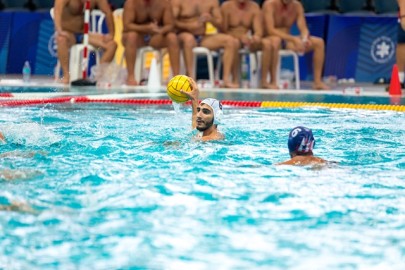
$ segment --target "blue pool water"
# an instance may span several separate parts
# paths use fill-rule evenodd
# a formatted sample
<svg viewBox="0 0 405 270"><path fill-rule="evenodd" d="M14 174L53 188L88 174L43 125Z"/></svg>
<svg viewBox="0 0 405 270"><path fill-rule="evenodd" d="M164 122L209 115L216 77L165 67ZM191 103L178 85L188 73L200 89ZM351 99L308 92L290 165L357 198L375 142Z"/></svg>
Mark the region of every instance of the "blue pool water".
<svg viewBox="0 0 405 270"><path fill-rule="evenodd" d="M126 106L69 104L40 107L2 108L0 112L0 128L9 143L0 146L2 152L0 171L12 169L26 172L19 180L0 180L0 204L4 206L19 203L30 211L0 211L0 269L293 269L405 269L405 135L404 114L390 111L337 110L317 108L276 109L245 109L225 108L224 123L221 127L226 136L226 141L202 143L191 140L189 107L177 112L171 107ZM322 169L274 166L275 163L288 159L286 139L289 130L298 124L312 127L316 141L315 155L340 163L336 166Z"/></svg>

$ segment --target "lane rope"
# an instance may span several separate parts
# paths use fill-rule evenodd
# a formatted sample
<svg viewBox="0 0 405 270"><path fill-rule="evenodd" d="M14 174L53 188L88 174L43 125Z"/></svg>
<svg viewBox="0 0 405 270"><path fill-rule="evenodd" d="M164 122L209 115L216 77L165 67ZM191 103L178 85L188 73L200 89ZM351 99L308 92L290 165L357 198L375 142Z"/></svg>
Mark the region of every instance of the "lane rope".
<svg viewBox="0 0 405 270"><path fill-rule="evenodd" d="M258 108L287 108L310 107L321 107L333 109L351 109L374 110L388 110L392 111L405 112L405 105L374 104L360 104L338 103L326 103L304 102L293 102L271 101L247 101L221 100L222 104L226 106L235 107ZM0 100L0 106L4 107L17 106L39 105L44 104L75 103L105 103L120 104L143 105L171 105L172 101L168 99L124 99L102 98L92 98L88 96L67 96L63 97L56 97L37 99ZM186 102L185 104L190 104L190 102Z"/></svg>

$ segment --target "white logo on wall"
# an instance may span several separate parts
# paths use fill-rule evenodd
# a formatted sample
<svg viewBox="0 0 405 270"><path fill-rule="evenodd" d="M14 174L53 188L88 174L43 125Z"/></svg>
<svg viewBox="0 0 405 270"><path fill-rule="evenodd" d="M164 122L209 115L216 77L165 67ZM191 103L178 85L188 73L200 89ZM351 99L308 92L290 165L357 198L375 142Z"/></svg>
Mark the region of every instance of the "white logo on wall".
<svg viewBox="0 0 405 270"><path fill-rule="evenodd" d="M50 54L54 57L57 57L57 48L56 37L56 33L54 33L50 38L48 42L48 50Z"/></svg>
<svg viewBox="0 0 405 270"><path fill-rule="evenodd" d="M395 50L395 46L394 43L391 38L390 38L386 36L381 36L374 40L374 41L371 46L371 56L374 61L378 63L385 63L389 62L394 55Z"/></svg>

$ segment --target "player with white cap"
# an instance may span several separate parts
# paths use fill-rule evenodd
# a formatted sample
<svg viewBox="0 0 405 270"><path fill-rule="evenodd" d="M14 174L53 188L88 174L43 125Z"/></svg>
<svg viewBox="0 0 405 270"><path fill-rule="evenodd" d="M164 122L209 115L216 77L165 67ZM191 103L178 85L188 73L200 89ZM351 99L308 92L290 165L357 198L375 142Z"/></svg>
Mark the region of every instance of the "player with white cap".
<svg viewBox="0 0 405 270"><path fill-rule="evenodd" d="M221 102L216 99L212 98L207 98L199 103L199 90L197 85L195 81L190 77L190 82L192 90L190 92L180 91L189 97L192 104L192 125L193 129L196 128L200 133L196 136L203 141L215 140L219 140L224 139L224 135L218 131L218 126L223 115L222 106Z"/></svg>

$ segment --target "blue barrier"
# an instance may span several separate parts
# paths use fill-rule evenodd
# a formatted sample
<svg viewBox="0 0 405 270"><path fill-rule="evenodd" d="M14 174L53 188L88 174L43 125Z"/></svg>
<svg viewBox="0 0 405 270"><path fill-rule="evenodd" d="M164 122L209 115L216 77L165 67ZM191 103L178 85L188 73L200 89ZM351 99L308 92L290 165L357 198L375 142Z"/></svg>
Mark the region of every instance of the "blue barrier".
<svg viewBox="0 0 405 270"><path fill-rule="evenodd" d="M41 12L14 12L11 25L9 53L6 72L12 74L19 74L25 61L29 61L30 63L33 74L42 75L52 75L57 60L56 55L51 53L48 48L49 41L54 32L54 27L52 19L47 11Z"/></svg>
<svg viewBox="0 0 405 270"><path fill-rule="evenodd" d="M7 12L0 12L0 74L2 74L6 73L6 67L8 60L9 40L11 25L12 17L13 13Z"/></svg>
<svg viewBox="0 0 405 270"><path fill-rule="evenodd" d="M332 15L329 20L326 56L325 75L335 75L339 78L354 78L358 81L367 82L371 82L380 77L390 77L392 67L395 62L395 53L397 29L397 18L393 16L389 17L375 16L362 16Z"/></svg>

